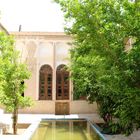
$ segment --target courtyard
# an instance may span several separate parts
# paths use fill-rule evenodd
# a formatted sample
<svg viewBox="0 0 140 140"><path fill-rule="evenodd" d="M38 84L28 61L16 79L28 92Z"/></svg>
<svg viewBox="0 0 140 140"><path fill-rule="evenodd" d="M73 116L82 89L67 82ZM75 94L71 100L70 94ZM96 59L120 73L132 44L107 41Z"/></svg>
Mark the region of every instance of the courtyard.
<svg viewBox="0 0 140 140"><path fill-rule="evenodd" d="M90 120L94 123L98 123L103 121L98 114L79 114L63 115L45 114L19 114L19 119L18 123L23 124L30 124L38 125L38 123L39 121L40 123L41 119L75 119L86 118ZM24 129L18 132L18 135L0 135L0 140L10 140L8 139L15 140L20 140L18 139L25 140L29 140L29 139L33 132L33 128L25 129ZM134 131L134 133L127 137L123 135L120 134L116 135L105 135L103 136L107 139L105 140L140 140L140 130L138 131ZM12 115L10 114L0 114L0 119L2 124L3 123L9 126L10 127L12 127L12 121L11 119Z"/></svg>
<svg viewBox="0 0 140 140"><path fill-rule="evenodd" d="M11 1L7 0L0 0L0 11L2 15L0 23L0 139L23 140L47 140L45 139L54 140L121 140L140 140L140 48L140 1L138 0L54 0L29 0L15 0Z"/></svg>

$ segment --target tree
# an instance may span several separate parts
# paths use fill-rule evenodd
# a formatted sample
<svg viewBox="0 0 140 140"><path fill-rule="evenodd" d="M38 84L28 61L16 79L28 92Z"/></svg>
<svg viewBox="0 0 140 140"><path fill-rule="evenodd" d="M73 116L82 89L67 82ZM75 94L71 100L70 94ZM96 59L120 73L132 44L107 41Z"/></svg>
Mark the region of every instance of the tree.
<svg viewBox="0 0 140 140"><path fill-rule="evenodd" d="M101 116L105 121L107 125L111 127L113 131L117 131L118 126L127 135L133 132L135 127L140 128L140 83L139 79L140 75L140 19L140 1L132 2L129 0L62 0L54 0L60 4L65 16L66 25L65 30L68 34L72 35L74 39L73 45L75 46L71 51L71 67L72 77L74 84L74 95L78 96L86 95L88 100L92 102L96 101L98 106L99 112ZM126 52L126 47L129 39L131 39L134 41L130 45L134 46ZM117 122L113 122L113 118L117 118Z"/></svg>
<svg viewBox="0 0 140 140"><path fill-rule="evenodd" d="M1 88L0 97L0 103L5 106L5 108L8 112L12 112L13 116L12 118L13 120L13 133L16 134L17 134L17 129L18 113L18 109L21 108L22 108L33 105L32 104L32 100L28 97L23 97L22 94L24 92L25 86L26 85L22 84L23 81L29 78L30 74L25 64L19 62L19 52L16 51L14 47L14 42L12 37L10 36L8 36L1 32L0 35L0 77L0 90Z"/></svg>

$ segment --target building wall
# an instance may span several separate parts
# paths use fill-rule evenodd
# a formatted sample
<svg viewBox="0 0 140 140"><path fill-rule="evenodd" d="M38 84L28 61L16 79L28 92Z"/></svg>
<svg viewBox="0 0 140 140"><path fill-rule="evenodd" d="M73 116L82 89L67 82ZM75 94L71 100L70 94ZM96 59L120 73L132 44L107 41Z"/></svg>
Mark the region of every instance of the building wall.
<svg viewBox="0 0 140 140"><path fill-rule="evenodd" d="M72 41L71 37L66 35L63 33L50 33L30 32L13 32L9 34L11 34L15 36L16 42L16 49L20 51L20 56L21 54L20 61L22 62L26 62L30 71L31 71L31 76L29 80L25 81L27 85L27 87L24 94L30 97L34 100L35 104L35 105L29 108L20 110L20 112L27 113L44 113L55 114L55 103L58 102L65 102L69 103L70 114L77 113L91 113L96 112L96 104L89 104L88 102L79 100L80 101L73 101L72 96L72 84L70 80L70 96L69 100L56 100L56 70L58 66L62 64L69 65L70 55L69 56L69 51L72 46L68 45L68 43L72 42ZM51 66L53 70L53 97L51 101L45 100L39 100L39 71L42 65L45 65L43 64L47 64Z"/></svg>

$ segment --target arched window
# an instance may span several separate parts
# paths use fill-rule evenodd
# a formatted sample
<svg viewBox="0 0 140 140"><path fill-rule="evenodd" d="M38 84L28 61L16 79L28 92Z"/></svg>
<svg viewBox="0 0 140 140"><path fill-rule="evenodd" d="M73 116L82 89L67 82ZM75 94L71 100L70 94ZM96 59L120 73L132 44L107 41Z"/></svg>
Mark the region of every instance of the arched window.
<svg viewBox="0 0 140 140"><path fill-rule="evenodd" d="M40 70L39 79L39 100L52 100L52 70L51 66L47 65L43 65Z"/></svg>
<svg viewBox="0 0 140 140"><path fill-rule="evenodd" d="M60 65L57 67L56 76L56 99L59 100L65 100L69 99L69 73L66 69L66 66L64 65Z"/></svg>

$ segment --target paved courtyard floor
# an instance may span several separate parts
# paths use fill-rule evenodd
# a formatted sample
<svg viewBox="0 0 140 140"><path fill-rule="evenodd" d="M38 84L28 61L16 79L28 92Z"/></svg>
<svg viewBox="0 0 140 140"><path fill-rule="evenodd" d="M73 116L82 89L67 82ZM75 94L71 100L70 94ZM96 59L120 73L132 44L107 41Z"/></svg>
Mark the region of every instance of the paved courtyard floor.
<svg viewBox="0 0 140 140"><path fill-rule="evenodd" d="M123 135L104 135L107 140L140 140L140 129L139 131L135 131L134 133L127 137Z"/></svg>
<svg viewBox="0 0 140 140"><path fill-rule="evenodd" d="M94 122L100 122L103 120L97 115L99 114L78 114L64 115L66 116L62 115L45 114L19 114L18 121L18 123L31 123L29 124L34 123L40 121L40 120L45 118L50 119L48 118L58 119L63 118L61 119L72 118L86 118ZM140 140L140 129L139 131L135 131L133 134L128 137L126 137L122 135L104 135L106 139L107 140ZM12 115L10 114L0 114L0 122L7 124L11 124L12 122ZM15 136L17 137L10 135L11 136L0 135L0 140L27 140L25 139L20 137L20 135Z"/></svg>

